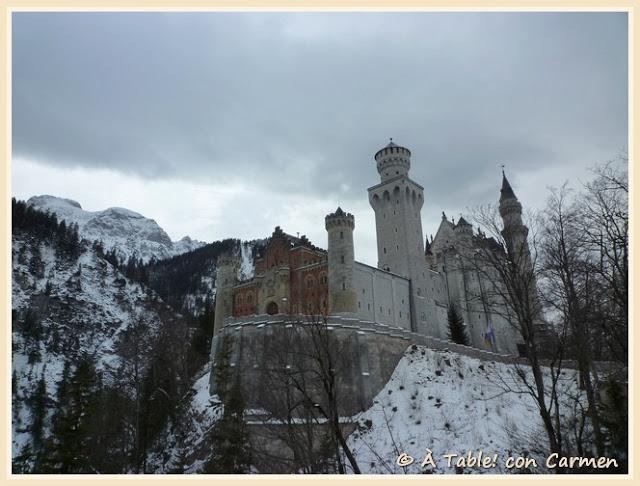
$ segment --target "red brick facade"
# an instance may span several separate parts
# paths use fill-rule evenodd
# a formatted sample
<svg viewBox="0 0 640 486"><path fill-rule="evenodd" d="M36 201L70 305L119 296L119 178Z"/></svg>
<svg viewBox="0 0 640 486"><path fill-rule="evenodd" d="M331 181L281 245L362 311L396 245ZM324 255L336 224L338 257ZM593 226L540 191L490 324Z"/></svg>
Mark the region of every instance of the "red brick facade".
<svg viewBox="0 0 640 486"><path fill-rule="evenodd" d="M261 293L261 277L270 270L289 269L289 278L287 283L286 296L289 314L326 314L328 309L327 260L326 251L318 248L311 244L304 236L300 238L293 237L282 232L280 228L276 228L263 254L257 257L255 263L255 275L253 279L235 286L233 290L233 297L234 301L233 312L234 317L245 316L255 314L276 312L277 304L273 303L272 308L267 308L261 311L261 305L265 305L264 299ZM278 308L277 312L282 313L283 309Z"/></svg>

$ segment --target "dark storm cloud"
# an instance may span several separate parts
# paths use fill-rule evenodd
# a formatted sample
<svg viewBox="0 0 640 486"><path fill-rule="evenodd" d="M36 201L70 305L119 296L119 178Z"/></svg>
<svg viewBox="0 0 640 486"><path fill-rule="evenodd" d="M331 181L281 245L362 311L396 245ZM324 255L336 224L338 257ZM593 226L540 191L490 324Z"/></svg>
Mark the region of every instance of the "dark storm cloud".
<svg viewBox="0 0 640 486"><path fill-rule="evenodd" d="M364 187L377 183L373 155L391 136L413 151L412 177L426 188L426 200L459 207L461 198L495 199L501 163L514 175L561 167L566 177L627 147L627 16L621 13L354 13L347 14L219 13L14 13L13 22L13 154L58 166L104 167L149 178L224 181L245 180L266 187L348 200L363 198Z"/></svg>

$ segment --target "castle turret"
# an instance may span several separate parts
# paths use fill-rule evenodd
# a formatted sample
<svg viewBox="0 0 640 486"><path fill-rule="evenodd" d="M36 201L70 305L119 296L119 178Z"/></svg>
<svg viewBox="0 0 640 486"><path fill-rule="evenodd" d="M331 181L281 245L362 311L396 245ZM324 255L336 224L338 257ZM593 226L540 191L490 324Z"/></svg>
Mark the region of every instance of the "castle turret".
<svg viewBox="0 0 640 486"><path fill-rule="evenodd" d="M383 182L390 179L403 175L407 175L410 168L410 162L411 152L407 148L396 145L391 139L390 143L376 153L374 157L377 164L377 169Z"/></svg>
<svg viewBox="0 0 640 486"><path fill-rule="evenodd" d="M233 288L237 282L237 273L239 265L239 261L237 257L226 254L218 256L216 267L216 293L214 323L214 336L223 327L224 318L233 316Z"/></svg>
<svg viewBox="0 0 640 486"><path fill-rule="evenodd" d="M461 216L458 221L454 228L454 234L456 242L455 245L458 252L462 254L472 251L473 229L471 224L469 223Z"/></svg>
<svg viewBox="0 0 640 486"><path fill-rule="evenodd" d="M328 235L328 284L329 314L344 313L357 312L357 299L353 284L354 262L354 254L353 233L355 225L354 216L338 207L335 212L325 217L325 225Z"/></svg>
<svg viewBox="0 0 640 486"><path fill-rule="evenodd" d="M530 255L527 241L528 229L523 223L522 218L522 207L503 171L501 194L499 202L499 211L503 221L503 229L502 233L508 250L513 257L521 261L523 265L530 265Z"/></svg>
<svg viewBox="0 0 640 486"><path fill-rule="evenodd" d="M426 276L428 272L422 228L421 211L424 201L423 188L409 177L411 153L407 148L399 146L392 141L373 156L381 179L380 183L368 189L370 203L375 212L378 253L378 268L410 279L411 330L417 332L439 336L435 319L427 320L435 314L426 307L431 299L428 295L433 287Z"/></svg>

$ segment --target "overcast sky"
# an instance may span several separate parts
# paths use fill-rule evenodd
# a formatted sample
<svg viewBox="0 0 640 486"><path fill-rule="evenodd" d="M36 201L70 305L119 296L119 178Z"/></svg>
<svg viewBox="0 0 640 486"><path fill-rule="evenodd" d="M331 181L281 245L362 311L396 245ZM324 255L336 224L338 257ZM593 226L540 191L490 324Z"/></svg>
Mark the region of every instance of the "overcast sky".
<svg viewBox="0 0 640 486"><path fill-rule="evenodd" d="M45 193L77 200L87 211L123 206L156 220L174 240L186 235L208 242L228 237L251 239L269 236L277 224L291 234L307 234L313 242L326 248L324 216L339 205L356 216L356 259L376 265L375 224L366 189L380 181L372 155L392 138L413 152L410 176L425 188L424 233L435 234L442 211L457 218L474 206L498 201L502 163L523 206L541 205L548 186L588 179L588 168L627 149L627 13L13 13L13 144L12 193L19 199Z"/></svg>

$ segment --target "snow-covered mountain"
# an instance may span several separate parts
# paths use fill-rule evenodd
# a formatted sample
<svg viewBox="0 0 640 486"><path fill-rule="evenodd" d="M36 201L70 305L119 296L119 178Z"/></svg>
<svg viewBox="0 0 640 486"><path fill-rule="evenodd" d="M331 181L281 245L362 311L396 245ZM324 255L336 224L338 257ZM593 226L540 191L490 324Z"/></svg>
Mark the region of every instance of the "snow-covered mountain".
<svg viewBox="0 0 640 486"><path fill-rule="evenodd" d="M63 220L68 224L77 223L80 236L91 241L101 241L107 250L115 249L120 259L126 260L131 256L141 259L147 263L151 258L162 259L184 253L203 246L205 243L192 239L187 236L173 243L167 233L152 219L147 218L138 213L124 208L114 207L99 211L84 211L78 202L71 200L48 195L30 197L27 204L41 211L47 211L55 213L59 220Z"/></svg>
<svg viewBox="0 0 640 486"><path fill-rule="evenodd" d="M43 219L34 222L33 215L14 218L12 241L12 442L14 470L30 472L43 470L40 456L56 425L60 426L61 413L69 413L63 400L70 395L60 391L75 385L74 376L85 355L94 363L97 379L91 394L93 401L103 401L101 416L113 418L115 424L135 424L135 417L131 417L132 404L139 400L140 387L143 379L149 380L153 366L163 369L163 396L183 396L190 385L189 372L180 362L189 352L190 341L196 330L189 319L177 313L150 288L125 276L120 268L108 261L98 247L85 241L71 243L69 230L65 238L52 222L43 230ZM88 472L134 472L121 463L116 463L108 450L95 454L89 461L105 459L102 463L89 463ZM134 441L126 428L118 432L129 449ZM121 409L114 406L114 399L122 404ZM157 403L152 395L149 404Z"/></svg>

